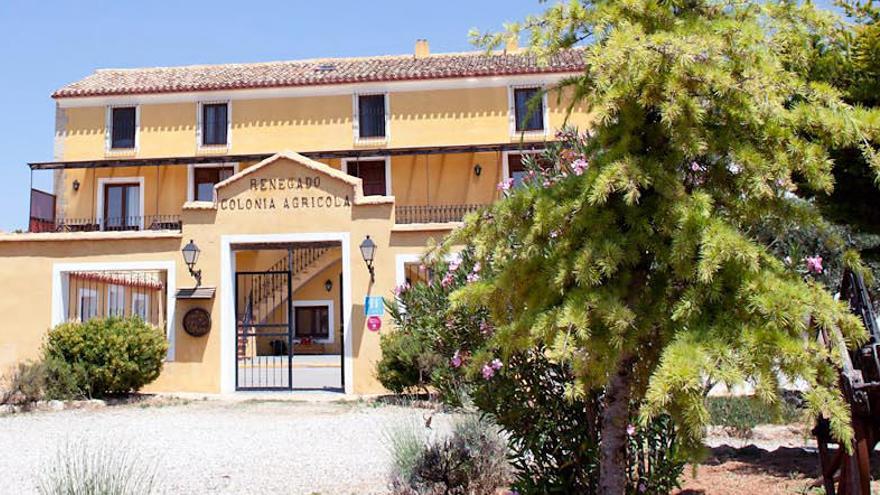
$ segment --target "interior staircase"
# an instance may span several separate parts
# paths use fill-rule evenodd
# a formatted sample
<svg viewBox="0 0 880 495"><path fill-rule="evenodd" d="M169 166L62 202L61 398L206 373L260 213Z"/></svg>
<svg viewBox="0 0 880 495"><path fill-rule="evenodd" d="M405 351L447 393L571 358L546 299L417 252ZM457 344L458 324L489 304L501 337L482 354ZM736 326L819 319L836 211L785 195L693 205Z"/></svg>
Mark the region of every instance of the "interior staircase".
<svg viewBox="0 0 880 495"><path fill-rule="evenodd" d="M316 276L341 258L341 249L324 247L314 248L294 248L290 254L283 256L268 268L266 272L287 272L291 274L290 294L293 294ZM240 322L244 325L265 323L278 307L284 304L288 304L288 294L286 278L282 277L268 277L259 288L252 288L246 299L244 313L240 318ZM246 358L249 339L240 337L237 348L239 359Z"/></svg>

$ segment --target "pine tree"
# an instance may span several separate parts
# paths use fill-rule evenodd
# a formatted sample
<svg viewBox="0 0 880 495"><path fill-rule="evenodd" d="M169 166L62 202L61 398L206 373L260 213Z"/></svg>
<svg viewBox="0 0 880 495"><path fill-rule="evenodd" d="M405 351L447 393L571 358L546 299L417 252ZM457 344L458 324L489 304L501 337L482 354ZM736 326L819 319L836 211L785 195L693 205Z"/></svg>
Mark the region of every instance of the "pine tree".
<svg viewBox="0 0 880 495"><path fill-rule="evenodd" d="M484 269L482 277L452 295L453 304L487 307L497 328L490 344L503 356L541 346L553 360L570 363L579 378L573 395L602 390L605 403L601 426L600 493L623 494L627 421L634 403L645 420L667 411L676 422L685 445L696 451L708 420L703 393L707 382L753 383L757 395L771 405L779 401L780 378L804 380L810 387L804 396L810 412L830 418L834 435L846 444L851 438L848 410L836 386L834 362L840 358L815 341L813 327L840 333L851 346L865 339L864 327L826 289L774 256L754 235L755 226L768 218L810 224L820 220L810 204L790 199L799 193L826 194L833 189L831 147L858 146L876 174L880 161L870 144L880 121L875 113L847 104L836 89L809 76L818 51L836 43L843 27L836 17L809 4L779 1L634 0L557 4L500 34L474 35L476 41L491 49L508 37L528 33L531 49L541 57L584 43L585 73L564 82L572 101L591 110L594 122L587 134L561 136L568 144L551 152L554 166L545 170L532 163L532 174L522 187L500 184L507 197L479 215L471 216L446 244L470 243ZM846 257L851 267L861 269L857 255ZM474 361L494 359L488 352Z"/></svg>

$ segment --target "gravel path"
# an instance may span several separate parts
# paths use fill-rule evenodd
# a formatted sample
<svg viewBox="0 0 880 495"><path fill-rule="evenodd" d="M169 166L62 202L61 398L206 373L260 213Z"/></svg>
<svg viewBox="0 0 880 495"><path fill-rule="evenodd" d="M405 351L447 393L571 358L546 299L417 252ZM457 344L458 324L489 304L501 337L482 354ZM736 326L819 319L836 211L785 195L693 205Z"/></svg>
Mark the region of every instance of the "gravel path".
<svg viewBox="0 0 880 495"><path fill-rule="evenodd" d="M312 403L281 401L224 402L220 401L195 401L189 403L159 406L129 405L108 407L103 409L24 413L0 417L0 493L33 494L41 467L54 459L59 448L70 442L83 442L127 449L145 462L154 462L158 466L160 493L258 494L263 493L308 494L368 494L385 493L389 461L386 436L391 429L408 426L421 428L428 412L423 409L361 403ZM432 432L445 431L449 427L450 416L436 414L432 422Z"/></svg>

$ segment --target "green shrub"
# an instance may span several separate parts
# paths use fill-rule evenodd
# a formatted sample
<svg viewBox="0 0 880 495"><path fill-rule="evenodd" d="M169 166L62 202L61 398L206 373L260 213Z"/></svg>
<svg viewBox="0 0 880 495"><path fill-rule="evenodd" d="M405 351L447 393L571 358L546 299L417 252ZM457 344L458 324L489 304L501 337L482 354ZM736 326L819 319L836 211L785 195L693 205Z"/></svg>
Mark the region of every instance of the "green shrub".
<svg viewBox="0 0 880 495"><path fill-rule="evenodd" d="M41 361L25 361L17 364L10 372L6 378L2 395L0 395L0 403L5 404L23 405L37 401L43 398L46 380L45 367Z"/></svg>
<svg viewBox="0 0 880 495"><path fill-rule="evenodd" d="M476 267L470 249L464 249L458 263L429 262L434 277L428 282L399 288L397 298L388 308L397 329L382 336L383 352L377 374L385 387L397 392L412 387L430 388L438 392L441 400L448 405L459 406L469 402L494 420L504 431L510 450L510 462L516 470L514 487L522 494L573 493L597 494L598 474L599 421L602 413L601 390L595 390L590 397L570 397L569 392L576 387L574 374L570 366L548 360L543 349L534 349L526 354L507 356L498 368L487 369L487 363L503 353L493 348L492 339L496 331L482 308L454 307L449 300L450 293L481 274L485 267ZM628 467L630 493L667 493L675 487L683 471L684 461L677 448L675 430L669 418L662 417L643 428L635 428L630 436ZM436 445L430 459L434 471L441 471L455 445L449 444L446 451Z"/></svg>
<svg viewBox="0 0 880 495"><path fill-rule="evenodd" d="M708 397L707 403L712 425L721 426L733 436L744 438L748 438L755 427L762 424L788 424L796 421L802 417L802 410L798 407L797 400L793 397L789 397L774 406L769 405L751 396L727 396L725 397Z"/></svg>
<svg viewBox="0 0 880 495"><path fill-rule="evenodd" d="M492 495L510 482L510 469L506 459L505 443L494 426L474 416L467 416L455 424L452 433L446 437L427 442L414 431L397 437L398 441L392 445L392 455L394 462L390 484L392 493L399 495Z"/></svg>
<svg viewBox="0 0 880 495"><path fill-rule="evenodd" d="M148 495L156 491L157 471L155 466L144 462L126 449L95 446L85 442L69 443L59 448L53 461L45 464L38 483L38 492L42 495Z"/></svg>
<svg viewBox="0 0 880 495"><path fill-rule="evenodd" d="M43 350L44 359L49 365L48 383L52 393L59 395L79 394L88 397L100 397L110 394L120 394L135 391L159 377L167 351L167 343L162 331L138 318L121 318L111 317L106 319L94 319L83 322L70 322L61 324L49 331Z"/></svg>
<svg viewBox="0 0 880 495"><path fill-rule="evenodd" d="M478 408L492 417L506 434L511 451L510 459L515 469L514 487L520 494L597 494L599 473L599 436L603 397L597 392L588 397L570 397L567 391L575 381L570 367L549 361L539 349L530 354L513 356L506 362L505 371L474 387L473 398ZM628 493L669 493L677 486L686 462L675 444L675 430L669 418L663 415L645 427L632 427L628 446Z"/></svg>

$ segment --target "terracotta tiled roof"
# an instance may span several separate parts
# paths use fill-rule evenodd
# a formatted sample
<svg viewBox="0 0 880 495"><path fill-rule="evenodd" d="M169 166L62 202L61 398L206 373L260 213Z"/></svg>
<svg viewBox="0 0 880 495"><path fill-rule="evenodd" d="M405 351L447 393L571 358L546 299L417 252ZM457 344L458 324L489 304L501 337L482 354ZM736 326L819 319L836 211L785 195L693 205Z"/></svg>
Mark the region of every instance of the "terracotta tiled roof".
<svg viewBox="0 0 880 495"><path fill-rule="evenodd" d="M578 48L559 53L541 64L533 55L522 52L507 54L487 54L483 52L432 55L418 59L411 55L326 59L244 64L207 65L132 69L104 69L63 87L53 94L53 98L241 89L321 85L451 78L570 72L581 71L584 66L583 51Z"/></svg>

